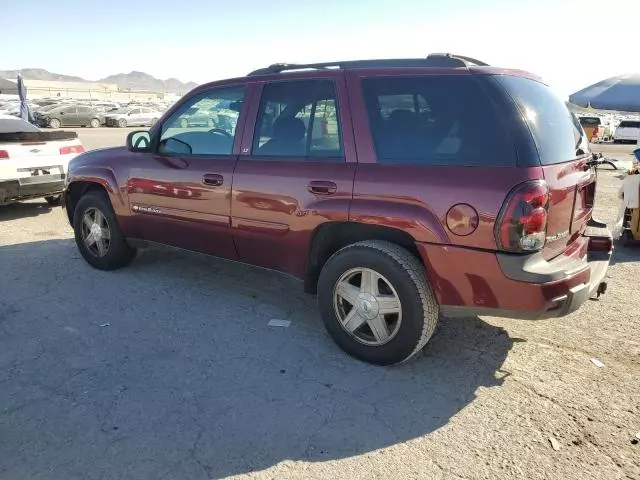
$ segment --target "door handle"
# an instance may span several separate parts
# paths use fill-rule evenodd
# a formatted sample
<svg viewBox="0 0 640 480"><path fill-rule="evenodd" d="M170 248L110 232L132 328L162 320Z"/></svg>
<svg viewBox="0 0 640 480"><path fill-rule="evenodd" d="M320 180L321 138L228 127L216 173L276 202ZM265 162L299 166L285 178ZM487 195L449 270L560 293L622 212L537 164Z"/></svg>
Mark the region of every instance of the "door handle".
<svg viewBox="0 0 640 480"><path fill-rule="evenodd" d="M204 176L203 174L202 182L207 185L216 186L221 186L223 183L223 176L218 174L205 174Z"/></svg>
<svg viewBox="0 0 640 480"><path fill-rule="evenodd" d="M308 191L314 194L321 195L329 195L333 194L337 191L337 187L336 183L329 181L311 181L308 186Z"/></svg>

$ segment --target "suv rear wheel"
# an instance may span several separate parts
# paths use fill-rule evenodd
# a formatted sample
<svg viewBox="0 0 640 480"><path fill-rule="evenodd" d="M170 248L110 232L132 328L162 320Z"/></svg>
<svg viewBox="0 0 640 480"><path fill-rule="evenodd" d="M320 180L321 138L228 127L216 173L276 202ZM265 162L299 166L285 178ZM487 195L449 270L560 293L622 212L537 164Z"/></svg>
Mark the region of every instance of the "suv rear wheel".
<svg viewBox="0 0 640 480"><path fill-rule="evenodd" d="M128 265L134 257L136 251L127 242L120 229L108 197L103 192L91 191L80 198L75 209L73 223L76 243L84 259L93 267L102 270L114 270Z"/></svg>
<svg viewBox="0 0 640 480"><path fill-rule="evenodd" d="M387 365L399 363L409 359L421 350L434 333L439 315L437 302L429 286L423 266L413 255L400 246L384 241L365 241L350 245L336 252L323 267L318 284L318 298L320 310L327 330L336 343L347 353L362 360L379 365Z"/></svg>

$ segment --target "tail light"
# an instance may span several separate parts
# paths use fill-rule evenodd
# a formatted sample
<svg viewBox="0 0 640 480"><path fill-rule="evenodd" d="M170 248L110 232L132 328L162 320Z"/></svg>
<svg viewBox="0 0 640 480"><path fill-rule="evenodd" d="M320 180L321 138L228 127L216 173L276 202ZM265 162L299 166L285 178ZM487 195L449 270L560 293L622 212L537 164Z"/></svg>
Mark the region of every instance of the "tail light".
<svg viewBox="0 0 640 480"><path fill-rule="evenodd" d="M545 244L549 201L549 190L547 184L543 181L530 181L522 184L513 189L508 196L500 212L496 226L495 234L498 245L501 250L513 252L527 252L541 250Z"/></svg>
<svg viewBox="0 0 640 480"><path fill-rule="evenodd" d="M8 151L4 150L0 150L0 159L7 159L9 158L9 154Z"/></svg>
<svg viewBox="0 0 640 480"><path fill-rule="evenodd" d="M80 145L70 145L72 146L67 146L61 147L59 151L61 155L69 154L73 154L75 153L77 154L85 152L84 146Z"/></svg>

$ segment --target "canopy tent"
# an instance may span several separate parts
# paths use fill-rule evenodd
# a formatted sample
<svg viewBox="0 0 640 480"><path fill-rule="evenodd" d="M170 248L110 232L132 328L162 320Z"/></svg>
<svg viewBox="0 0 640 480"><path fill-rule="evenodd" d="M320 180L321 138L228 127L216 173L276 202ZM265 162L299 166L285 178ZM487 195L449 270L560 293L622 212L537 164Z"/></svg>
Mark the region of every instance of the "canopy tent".
<svg viewBox="0 0 640 480"><path fill-rule="evenodd" d="M569 98L570 103L586 108L590 108L602 110L612 110L626 112L640 112L640 74L633 74L614 77L604 80L572 94Z"/></svg>

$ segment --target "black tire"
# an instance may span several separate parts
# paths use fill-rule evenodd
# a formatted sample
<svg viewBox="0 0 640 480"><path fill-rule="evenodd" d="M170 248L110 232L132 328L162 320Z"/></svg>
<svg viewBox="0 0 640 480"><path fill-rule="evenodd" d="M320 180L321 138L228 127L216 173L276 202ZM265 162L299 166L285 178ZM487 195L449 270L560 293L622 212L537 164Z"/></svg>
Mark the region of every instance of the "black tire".
<svg viewBox="0 0 640 480"><path fill-rule="evenodd" d="M127 127L127 120L123 118L122 118L117 121L117 126L121 128L123 128Z"/></svg>
<svg viewBox="0 0 640 480"><path fill-rule="evenodd" d="M326 263L321 272L318 284L318 303L326 329L335 342L348 354L363 361L379 365L390 365L407 361L420 352L435 332L439 314L439 308L435 297L429 285L424 267L417 258L400 246L386 241L371 240L356 243L343 248L334 254ZM358 340L343 328L334 305L334 287L343 274L354 268L365 268L370 269L384 276L397 292L402 310L402 320L396 334L385 344L374 346L365 344Z"/></svg>
<svg viewBox="0 0 640 480"><path fill-rule="evenodd" d="M57 129L60 128L61 124L60 120L55 118L54 118L49 121L49 127L53 129Z"/></svg>
<svg viewBox="0 0 640 480"><path fill-rule="evenodd" d="M92 266L97 269L104 270L113 270L121 268L128 265L134 258L136 250L128 244L120 229L114 212L106 193L98 191L91 191L80 198L75 208L73 222L76 243L84 259ZM110 231L110 240L108 248L106 252L103 256L97 256L89 250L84 241L82 235L83 215L90 209L98 209L103 216L107 224Z"/></svg>
<svg viewBox="0 0 640 480"><path fill-rule="evenodd" d="M99 119L95 118L94 118L90 120L89 126L92 128L98 128L100 127L100 123Z"/></svg>
<svg viewBox="0 0 640 480"><path fill-rule="evenodd" d="M61 201L61 195L55 195L53 196L48 196L44 197L45 201L47 202L49 206L59 206Z"/></svg>

